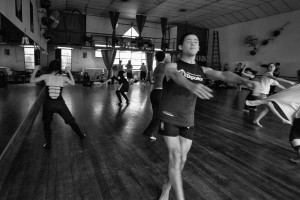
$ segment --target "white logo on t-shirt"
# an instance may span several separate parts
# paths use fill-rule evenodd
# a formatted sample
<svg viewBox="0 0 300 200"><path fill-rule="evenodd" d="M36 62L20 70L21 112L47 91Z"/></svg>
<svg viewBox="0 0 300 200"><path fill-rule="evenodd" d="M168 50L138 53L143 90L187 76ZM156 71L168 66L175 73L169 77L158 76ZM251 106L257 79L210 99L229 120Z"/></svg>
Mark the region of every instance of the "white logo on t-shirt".
<svg viewBox="0 0 300 200"><path fill-rule="evenodd" d="M203 77L200 76L202 75L197 75L187 72L186 72L182 69L179 70L179 71L182 75L188 79L193 80L199 81L203 81Z"/></svg>

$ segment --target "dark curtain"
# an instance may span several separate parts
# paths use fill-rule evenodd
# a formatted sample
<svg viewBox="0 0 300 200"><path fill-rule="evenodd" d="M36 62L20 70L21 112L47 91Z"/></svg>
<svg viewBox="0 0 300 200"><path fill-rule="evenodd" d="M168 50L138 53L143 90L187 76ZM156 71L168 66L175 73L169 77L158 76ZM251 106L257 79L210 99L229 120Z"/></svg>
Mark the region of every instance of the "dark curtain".
<svg viewBox="0 0 300 200"><path fill-rule="evenodd" d="M136 15L136 20L139 33L140 38L141 37L142 31L144 27L146 20L146 16L140 15Z"/></svg>
<svg viewBox="0 0 300 200"><path fill-rule="evenodd" d="M40 49L35 49L34 51L35 65L40 65L40 51L41 53Z"/></svg>
<svg viewBox="0 0 300 200"><path fill-rule="evenodd" d="M108 71L108 77L106 78L111 78L111 71L114 61L116 54L116 50L101 50L102 57L105 65Z"/></svg>
<svg viewBox="0 0 300 200"><path fill-rule="evenodd" d="M151 75L153 68L153 59L154 53L152 52L146 52L146 58L148 73L147 77L147 81L151 81Z"/></svg>
<svg viewBox="0 0 300 200"><path fill-rule="evenodd" d="M166 34L167 22L167 18L161 18L161 25L162 35L161 50L165 51L166 47Z"/></svg>
<svg viewBox="0 0 300 200"><path fill-rule="evenodd" d="M109 11L110 18L112 27L113 28L112 39L112 47L115 47L115 43L117 42L116 37L115 31L117 23L118 23L119 16L119 12L117 12Z"/></svg>
<svg viewBox="0 0 300 200"><path fill-rule="evenodd" d="M86 28L86 20L85 15L81 14L73 13L60 12L59 15L59 23L57 27L49 30L52 36L50 41L49 42L49 43L60 44L68 44L81 45L84 37L86 33L85 26Z"/></svg>
<svg viewBox="0 0 300 200"><path fill-rule="evenodd" d="M55 60L59 61L60 65L61 63L61 49L55 49Z"/></svg>

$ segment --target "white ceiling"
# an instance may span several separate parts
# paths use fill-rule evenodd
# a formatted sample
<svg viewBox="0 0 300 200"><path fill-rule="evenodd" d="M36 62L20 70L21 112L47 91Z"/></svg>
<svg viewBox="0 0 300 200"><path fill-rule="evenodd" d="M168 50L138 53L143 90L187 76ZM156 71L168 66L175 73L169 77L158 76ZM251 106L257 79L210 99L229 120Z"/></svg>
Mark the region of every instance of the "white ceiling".
<svg viewBox="0 0 300 200"><path fill-rule="evenodd" d="M211 29L225 26L241 22L262 18L287 12L295 11L300 9L300 0L51 0L51 5L50 9L73 11L79 11L83 14L106 17L109 17L108 11L116 11L120 12L120 19L135 19L137 14L145 15L148 22L160 23L160 18L164 17L168 19L168 24L186 24L192 26ZM185 11L180 11L181 9L185 9Z"/></svg>

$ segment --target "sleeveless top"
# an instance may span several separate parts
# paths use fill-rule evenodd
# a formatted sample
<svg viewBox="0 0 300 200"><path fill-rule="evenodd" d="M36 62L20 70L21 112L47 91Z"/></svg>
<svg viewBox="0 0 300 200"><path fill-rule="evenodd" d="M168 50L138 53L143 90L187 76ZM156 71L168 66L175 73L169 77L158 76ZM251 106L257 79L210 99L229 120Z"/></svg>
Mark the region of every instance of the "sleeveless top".
<svg viewBox="0 0 300 200"><path fill-rule="evenodd" d="M165 77L163 85L163 90L160 105L160 109L159 114L162 121L175 125L183 127L189 127L194 126L194 114L197 96L193 94L185 88L178 85L171 79L167 82ZM182 72L185 78L194 83L199 83L203 84L206 76L201 66L196 63L194 64L190 64L180 60L177 63L177 68L179 72Z"/></svg>
<svg viewBox="0 0 300 200"><path fill-rule="evenodd" d="M165 75L164 72L165 67L166 63L158 63L157 67L155 69L153 74L154 82L153 88L156 89L162 88L163 83L163 79Z"/></svg>
<svg viewBox="0 0 300 200"><path fill-rule="evenodd" d="M279 83L275 80L268 77L268 75L272 75L274 74L270 72L266 72L261 78L261 92L262 94L266 94L266 95L268 94L270 90L270 86L273 85L279 85Z"/></svg>
<svg viewBox="0 0 300 200"><path fill-rule="evenodd" d="M46 85L46 99L62 99L62 92L64 81L64 79L62 75L48 75L48 76L45 81Z"/></svg>

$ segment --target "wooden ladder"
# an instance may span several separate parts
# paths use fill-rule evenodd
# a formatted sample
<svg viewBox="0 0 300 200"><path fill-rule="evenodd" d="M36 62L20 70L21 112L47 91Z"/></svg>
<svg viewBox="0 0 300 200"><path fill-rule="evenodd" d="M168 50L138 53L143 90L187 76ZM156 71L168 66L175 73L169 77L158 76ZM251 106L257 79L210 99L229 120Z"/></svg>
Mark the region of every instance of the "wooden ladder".
<svg viewBox="0 0 300 200"><path fill-rule="evenodd" d="M213 35L212 54L211 69L212 68L216 70L221 70L220 56L219 43L219 36L218 31L213 31Z"/></svg>

